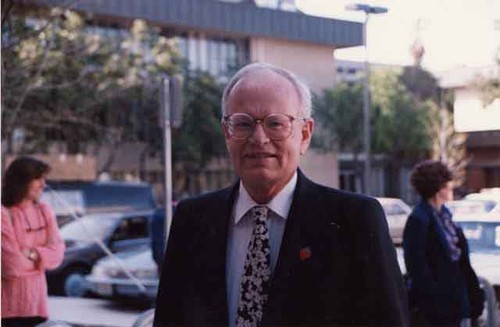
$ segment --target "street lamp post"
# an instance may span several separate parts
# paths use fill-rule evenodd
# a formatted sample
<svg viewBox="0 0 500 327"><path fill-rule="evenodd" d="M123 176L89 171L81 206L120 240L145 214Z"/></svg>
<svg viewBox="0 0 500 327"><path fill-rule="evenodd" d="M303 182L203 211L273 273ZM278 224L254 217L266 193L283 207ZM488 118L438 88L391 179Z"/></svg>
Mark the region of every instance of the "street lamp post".
<svg viewBox="0 0 500 327"><path fill-rule="evenodd" d="M363 177L364 181L364 194L371 195L371 139L370 116L370 72L368 52L367 41L367 27L370 14L379 14L386 13L389 9L382 7L371 6L369 5L356 3L358 4L350 4L346 6L346 10L357 11L361 11L365 13L365 18L363 26L363 44L365 49L364 56L364 70L363 93L363 136L364 154L365 158L364 163Z"/></svg>

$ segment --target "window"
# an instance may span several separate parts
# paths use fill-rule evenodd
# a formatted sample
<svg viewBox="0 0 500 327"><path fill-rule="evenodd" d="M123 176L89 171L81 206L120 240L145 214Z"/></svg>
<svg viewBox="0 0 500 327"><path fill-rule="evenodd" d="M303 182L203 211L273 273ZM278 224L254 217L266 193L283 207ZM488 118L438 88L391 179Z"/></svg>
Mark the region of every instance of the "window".
<svg viewBox="0 0 500 327"><path fill-rule="evenodd" d="M122 220L117 228L114 233L112 239L113 241L117 241L133 239L148 238L148 219L145 217L134 217L132 218L127 218Z"/></svg>
<svg viewBox="0 0 500 327"><path fill-rule="evenodd" d="M232 39L222 38L216 37L208 38L198 35L183 35L178 37L181 55L189 61L189 67L192 69L200 69L208 72L214 76L219 77L227 76L231 70L242 65L247 56L242 56L242 53L246 54L246 50L244 42Z"/></svg>

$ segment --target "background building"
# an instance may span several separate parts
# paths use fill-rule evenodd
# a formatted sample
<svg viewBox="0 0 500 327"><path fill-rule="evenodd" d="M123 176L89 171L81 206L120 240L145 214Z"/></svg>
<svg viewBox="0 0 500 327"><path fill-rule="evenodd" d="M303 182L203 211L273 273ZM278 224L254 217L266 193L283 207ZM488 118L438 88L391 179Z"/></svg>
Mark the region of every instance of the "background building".
<svg viewBox="0 0 500 327"><path fill-rule="evenodd" d="M466 170L465 192L476 192L483 188L500 187L500 97L491 102L483 100L475 85L478 78L500 79L500 66L490 66L477 68L463 67L441 73L439 79L441 88L453 90L454 96L454 127L457 132L462 132L467 134L466 150L468 162Z"/></svg>
<svg viewBox="0 0 500 327"><path fill-rule="evenodd" d="M309 16L299 12L292 1L273 1L160 0L86 0L72 3L70 9L79 12L88 24L88 31L112 39L121 39L135 19L143 19L160 30L160 34L176 41L182 56L187 61L186 70L199 70L208 72L223 83L238 68L250 62L268 62L294 71L317 93L334 86L336 71L333 54L335 49L362 45L362 23ZM162 188L162 158L143 157L142 145L128 142L116 150L114 163L107 166L105 154L114 149L100 149L95 152L95 171L102 174L104 166L107 177L127 180L146 179ZM315 179L327 185L338 186L337 160L334 154L325 155L311 152L303 161L302 166ZM189 193L203 192L226 185L234 177L228 172L229 164L215 159L192 185L184 185L184 190ZM68 6L67 1L49 0L26 0L21 2L27 12L43 12L55 6ZM65 149L55 146L60 150L52 154L58 156Z"/></svg>

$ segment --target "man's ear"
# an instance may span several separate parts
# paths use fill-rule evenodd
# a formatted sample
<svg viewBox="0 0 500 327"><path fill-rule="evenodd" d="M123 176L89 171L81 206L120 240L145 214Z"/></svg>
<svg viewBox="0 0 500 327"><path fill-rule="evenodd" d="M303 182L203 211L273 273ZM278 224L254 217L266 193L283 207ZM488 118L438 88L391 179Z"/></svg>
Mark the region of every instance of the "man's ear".
<svg viewBox="0 0 500 327"><path fill-rule="evenodd" d="M314 129L314 121L311 117L303 123L301 133L302 138L301 143L300 153L301 155L305 154L305 153L309 147L312 137Z"/></svg>

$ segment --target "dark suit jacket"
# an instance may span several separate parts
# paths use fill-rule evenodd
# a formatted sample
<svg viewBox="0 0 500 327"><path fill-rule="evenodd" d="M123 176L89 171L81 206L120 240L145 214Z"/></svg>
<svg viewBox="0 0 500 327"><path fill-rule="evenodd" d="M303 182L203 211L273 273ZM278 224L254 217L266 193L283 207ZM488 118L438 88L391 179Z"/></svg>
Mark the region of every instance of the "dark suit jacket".
<svg viewBox="0 0 500 327"><path fill-rule="evenodd" d="M425 201L421 201L414 209L410 215L404 230L403 243L405 262L408 271L410 287L410 294L412 305L420 311L428 322L435 325L458 324L463 318L480 313L483 305L481 292L476 275L470 265L468 245L461 228L457 228L457 235L459 239L459 246L462 252L460 259L455 262L451 260L450 253L444 230L438 222L438 217L434 214L431 206Z"/></svg>
<svg viewBox="0 0 500 327"><path fill-rule="evenodd" d="M297 184L282 243L276 268L272 278L267 305L260 326L396 326L407 325L407 305L406 294L382 208L375 199L332 189L311 182L299 171ZM163 267L157 300L154 326L228 326L226 283L226 259L228 226L238 185L231 188L208 194L179 203L174 218ZM311 256L300 256L307 251Z"/></svg>

